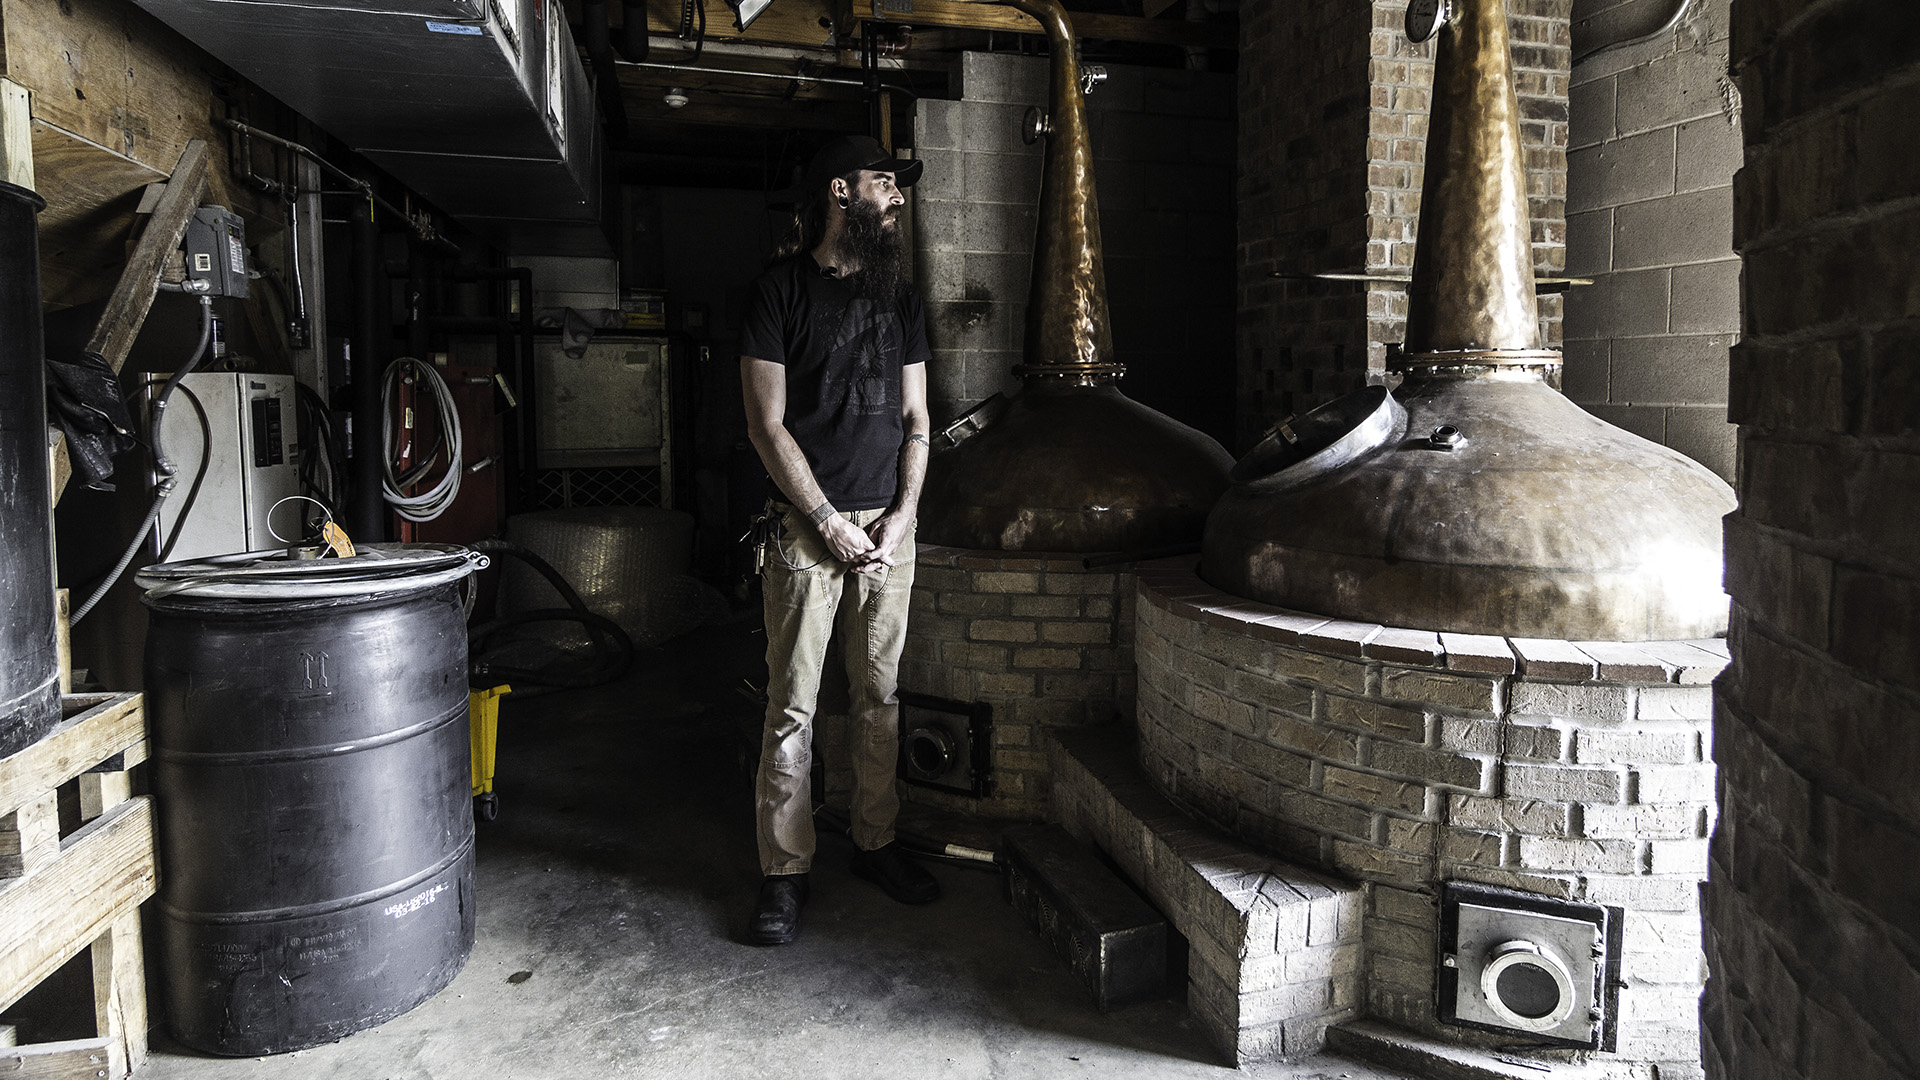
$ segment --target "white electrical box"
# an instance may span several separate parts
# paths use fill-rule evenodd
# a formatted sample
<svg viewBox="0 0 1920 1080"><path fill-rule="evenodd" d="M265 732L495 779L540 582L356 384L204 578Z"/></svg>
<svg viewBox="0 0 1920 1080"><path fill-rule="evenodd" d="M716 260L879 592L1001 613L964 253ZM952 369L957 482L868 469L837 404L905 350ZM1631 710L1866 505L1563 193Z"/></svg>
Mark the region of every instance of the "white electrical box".
<svg viewBox="0 0 1920 1080"><path fill-rule="evenodd" d="M292 376L209 372L187 374L169 400L159 431L164 451L176 466L174 493L163 503L159 523L162 561L174 561L285 546L269 529L269 515L279 501L300 494L296 382ZM273 516L272 526L291 539L300 536L306 504L295 501ZM148 394L157 395L162 382L155 381Z"/></svg>

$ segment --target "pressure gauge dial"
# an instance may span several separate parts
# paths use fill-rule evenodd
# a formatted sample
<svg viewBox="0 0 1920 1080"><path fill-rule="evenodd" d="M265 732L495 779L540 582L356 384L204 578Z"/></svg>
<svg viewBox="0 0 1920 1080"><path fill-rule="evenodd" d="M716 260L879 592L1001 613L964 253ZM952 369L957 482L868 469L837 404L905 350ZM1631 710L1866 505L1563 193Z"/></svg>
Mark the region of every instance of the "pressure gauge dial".
<svg viewBox="0 0 1920 1080"><path fill-rule="evenodd" d="M1453 9L1452 0L1410 0L1406 13L1405 30L1410 40L1415 43L1424 43L1451 17Z"/></svg>

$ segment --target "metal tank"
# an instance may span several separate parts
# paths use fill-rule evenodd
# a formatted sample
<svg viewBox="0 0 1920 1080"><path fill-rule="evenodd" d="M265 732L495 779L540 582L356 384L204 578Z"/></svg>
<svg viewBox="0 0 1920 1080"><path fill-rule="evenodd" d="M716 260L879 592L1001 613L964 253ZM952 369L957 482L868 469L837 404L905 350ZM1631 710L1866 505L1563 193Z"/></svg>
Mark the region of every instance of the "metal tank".
<svg viewBox="0 0 1920 1080"><path fill-rule="evenodd" d="M1030 137L1048 137L1024 341L1024 363L1014 369L1024 383L1017 395L973 414L974 432L931 458L920 504L918 531L923 542L981 549L1070 552L1143 550L1196 542L1210 506L1226 487L1231 457L1213 438L1127 398L1115 385L1126 369L1113 354L1091 150L1077 53L1065 10L1053 0L1009 0L1010 5L1036 18L1047 31L1051 52L1049 113L1030 112Z"/></svg>
<svg viewBox="0 0 1920 1080"><path fill-rule="evenodd" d="M224 1055L273 1054L325 1043L400 1015L440 991L461 970L474 944L475 904L465 616L460 586L484 560L463 549L423 545L370 545L353 558L298 561L271 552L149 567L136 576L151 614L144 665L161 878L157 899L158 961L170 1028L189 1047Z"/></svg>
<svg viewBox="0 0 1920 1080"><path fill-rule="evenodd" d="M61 719L52 551L51 511L36 218L45 203L34 191L0 181L0 403L0 502L0 759L10 755L43 738Z"/></svg>
<svg viewBox="0 0 1920 1080"><path fill-rule="evenodd" d="M1392 395L1376 386L1283 424L1235 468L1235 484L1214 509L1206 525L1201 573L1226 592L1297 610L1416 629L1581 640L1654 640L1710 637L1726 630L1720 519L1736 505L1730 487L1694 460L1596 419L1548 385L1561 357L1539 347L1526 190L1504 0L1456 0L1439 37L1423 196L1405 346L1388 363L1405 380Z"/></svg>

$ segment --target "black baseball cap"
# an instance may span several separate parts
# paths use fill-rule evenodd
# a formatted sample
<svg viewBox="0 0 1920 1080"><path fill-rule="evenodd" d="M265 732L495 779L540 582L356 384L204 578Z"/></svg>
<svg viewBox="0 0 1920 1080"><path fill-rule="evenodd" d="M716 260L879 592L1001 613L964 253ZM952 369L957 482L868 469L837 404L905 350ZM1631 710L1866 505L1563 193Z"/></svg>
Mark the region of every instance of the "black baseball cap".
<svg viewBox="0 0 1920 1080"><path fill-rule="evenodd" d="M844 176L859 169L893 173L897 187L910 187L918 180L923 168L923 161L894 159L874 137L862 135L850 135L835 139L817 151L804 172L801 187L795 194L803 197L817 191L835 177Z"/></svg>

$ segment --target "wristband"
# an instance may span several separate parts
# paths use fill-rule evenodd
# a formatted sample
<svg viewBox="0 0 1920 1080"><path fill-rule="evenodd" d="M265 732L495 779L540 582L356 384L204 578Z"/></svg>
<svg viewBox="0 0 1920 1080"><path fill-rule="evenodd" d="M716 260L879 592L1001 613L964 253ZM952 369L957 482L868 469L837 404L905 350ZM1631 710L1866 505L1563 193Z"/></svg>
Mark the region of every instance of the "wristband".
<svg viewBox="0 0 1920 1080"><path fill-rule="evenodd" d="M915 433L907 436L906 443L910 444L917 442L923 446L930 448L930 442L925 434Z"/></svg>
<svg viewBox="0 0 1920 1080"><path fill-rule="evenodd" d="M824 501L806 516L810 524L817 526L827 518L835 513L834 509L830 502Z"/></svg>

